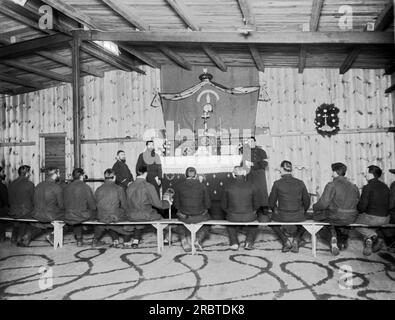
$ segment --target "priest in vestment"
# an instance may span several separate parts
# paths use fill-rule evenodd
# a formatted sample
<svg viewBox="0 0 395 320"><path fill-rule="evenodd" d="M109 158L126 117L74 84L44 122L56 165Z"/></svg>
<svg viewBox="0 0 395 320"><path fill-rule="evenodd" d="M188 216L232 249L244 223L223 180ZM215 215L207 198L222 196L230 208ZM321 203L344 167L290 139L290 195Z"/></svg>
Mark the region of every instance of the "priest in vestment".
<svg viewBox="0 0 395 320"><path fill-rule="evenodd" d="M162 176L162 167L160 158L158 154L156 154L154 146L154 142L151 140L146 142L146 150L139 155L138 160L136 166L136 172L140 171L139 169L143 167L144 165L147 166L147 174L146 181L150 183L154 186L157 193L160 197L160 188Z"/></svg>

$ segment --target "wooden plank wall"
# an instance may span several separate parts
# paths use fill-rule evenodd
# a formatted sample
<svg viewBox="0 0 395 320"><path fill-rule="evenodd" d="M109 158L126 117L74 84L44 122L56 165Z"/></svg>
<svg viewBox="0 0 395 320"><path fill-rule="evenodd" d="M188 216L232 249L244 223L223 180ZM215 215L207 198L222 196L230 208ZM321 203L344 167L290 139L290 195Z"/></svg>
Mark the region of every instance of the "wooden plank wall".
<svg viewBox="0 0 395 320"><path fill-rule="evenodd" d="M148 67L143 67L147 75L117 71L107 72L104 78L84 77L82 92L82 139L88 143L82 143L82 164L89 177L94 178L102 178L104 170L113 165L117 149L124 149L127 154L127 164L134 169L138 155L145 146L144 139L151 138L151 134L143 135L150 128L164 129L162 112L160 108L155 109L149 106L155 93L160 87L159 83L160 79L159 71ZM14 179L17 175L17 168L22 164L28 164L32 166L34 183L38 183L40 179L39 168L43 165L39 155L43 150L44 139L40 139L40 134L51 133L66 133L66 179L71 177L73 160L72 131L72 98L70 85L64 85L58 87L0 99L1 106L0 121L2 128L1 142L18 144L0 148L0 162L5 163L7 179ZM130 137L130 141L122 142L121 138ZM22 143L29 143L34 144L27 146L17 146Z"/></svg>
<svg viewBox="0 0 395 320"><path fill-rule="evenodd" d="M368 70L352 69L344 75L339 75L336 69L306 69L303 74L298 74L297 69L285 68L267 68L264 73L260 73L260 83L266 85L271 98L271 102L259 102L257 113L258 141L266 150L270 159L268 178L269 187L279 175L275 170L283 159L288 159L296 165L295 175L305 181L310 192L322 191L330 176L330 163L341 160L350 166L348 176L360 187L365 183L363 174L367 165L376 164L385 169L384 182L391 183L395 176L388 173L388 168L394 168L394 133L384 133L384 128L394 126L394 98L383 93L391 85L391 76L383 76L384 70ZM85 142L82 146L83 167L91 178L100 178L106 168L111 167L117 150L124 149L127 153L127 161L130 167L134 168L137 157L144 147L144 132L150 128L164 128L162 110L149 107L155 91L160 88L160 71L145 67L146 76L118 71L110 72L102 79L85 76L82 96L82 137ZM66 85L37 92L1 99L0 121L2 125L1 140L10 143L34 143L34 145L1 147L0 162L5 163L8 178L15 178L18 166L24 162L33 166L35 183L39 182L40 159L39 155L40 133L66 133L66 176L71 174L73 160L72 153L72 106L70 85ZM316 107L324 102L333 103L340 108L341 128L343 132L329 139L316 135L313 122ZM131 137L127 142L113 139ZM263 128L268 128L267 133L262 135ZM372 132L363 132L367 128Z"/></svg>
<svg viewBox="0 0 395 320"><path fill-rule="evenodd" d="M368 165L375 164L384 169L384 181L389 183L395 179L387 170L394 167L394 134L384 132L386 127L394 126L393 112L394 108L391 95L384 95L385 89L389 87L391 81L390 76L383 76L384 70L372 70L352 69L344 75L339 75L338 70L332 69L306 69L303 74L298 74L297 69L286 68L282 69L267 68L264 73L260 73L260 84L266 84L271 102L259 102L257 113L258 141L266 150L270 159L270 165L268 177L270 187L279 176L275 169L279 167L280 162L285 159L292 161L299 168L295 170L295 176L304 180L310 192L318 191L322 193L324 186L331 178L330 164L339 161L349 166L348 177L361 188L366 182L363 175ZM315 110L321 103L334 103L340 110L340 128L344 131L330 138L324 138L316 133L314 124Z"/></svg>

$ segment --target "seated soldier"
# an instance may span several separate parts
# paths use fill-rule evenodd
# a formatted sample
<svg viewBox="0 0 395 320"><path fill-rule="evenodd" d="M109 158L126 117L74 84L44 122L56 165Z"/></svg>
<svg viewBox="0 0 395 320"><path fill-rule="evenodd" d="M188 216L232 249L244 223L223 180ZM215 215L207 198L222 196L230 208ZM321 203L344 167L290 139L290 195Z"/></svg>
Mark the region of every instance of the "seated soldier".
<svg viewBox="0 0 395 320"><path fill-rule="evenodd" d="M21 246L29 246L30 242L40 235L46 232L48 228L52 228L50 222L57 220L64 220L64 209L63 192L62 188L58 183L60 179L60 172L58 168L52 167L46 168L46 180L37 185L34 191L34 208L32 214L33 217L42 223L40 224L35 223L30 225L29 229L22 239ZM53 233L46 237L47 241L53 245Z"/></svg>
<svg viewBox="0 0 395 320"><path fill-rule="evenodd" d="M10 183L9 188L9 200L10 208L9 215L14 218L19 219L27 219L32 218L32 212L34 208L34 184L29 180L31 167L27 165L23 165L18 168L18 173L19 177ZM17 243L18 246L20 246L22 242L22 236L27 233L28 228L28 224L23 222L15 222L12 235L12 241Z"/></svg>
<svg viewBox="0 0 395 320"><path fill-rule="evenodd" d="M162 209L167 209L169 206L167 201L161 201L155 188L152 184L146 181L147 173L147 165L142 165L137 168L137 179L129 185L126 191L127 205L128 208L127 213L128 220L133 221L149 221L162 219L162 217L155 208ZM135 232L133 238L134 238L131 244L133 248L137 248L141 238L141 233L145 226L135 226ZM130 246L130 238L128 242L126 239L123 246Z"/></svg>
<svg viewBox="0 0 395 320"><path fill-rule="evenodd" d="M97 210L97 217L100 222L111 223L127 220L126 212L127 208L125 193L123 187L116 184L116 177L114 169L106 169L104 173L105 182L96 190L95 195ZM119 243L119 234L130 235L131 232L122 226L95 226L94 237L92 241L92 245L93 247L104 244L100 240L106 231L108 231L113 241L112 246L113 247L119 248L123 246Z"/></svg>
<svg viewBox="0 0 395 320"><path fill-rule="evenodd" d="M6 176L3 168L1 166L0 169L0 217L8 216L7 215L9 210L8 195L8 191L7 186L2 182L4 181ZM6 240L6 234L5 236L6 229L6 225L4 222L0 222L0 242Z"/></svg>
<svg viewBox="0 0 395 320"><path fill-rule="evenodd" d="M269 198L269 205L273 211L272 218L273 221L282 222L300 222L305 220L305 213L308 209L310 205L310 198L305 185L304 182L292 176L292 163L285 160L280 163L280 169L281 179L274 182ZM291 251L296 253L299 252L299 246L301 238L304 232L304 227L298 224L295 236L292 244L283 231L280 226L273 226L272 228L280 238L283 245L282 252L286 252Z"/></svg>
<svg viewBox="0 0 395 320"><path fill-rule="evenodd" d="M318 202L313 205L313 218L317 221L325 221L333 224L328 228L324 228L320 231L323 237L329 240L331 251L333 255L338 255L339 252L338 241L341 249L347 248L347 241L349 230L347 227L343 228L340 226L346 226L354 222L358 216L357 206L359 199L359 191L356 185L351 183L345 176L347 169L346 165L342 163L335 163L331 165L333 181L328 183L325 187L324 191ZM324 236L326 232L328 236Z"/></svg>
<svg viewBox="0 0 395 320"><path fill-rule="evenodd" d="M260 206L256 189L254 187L251 182L246 182L246 170L240 166L235 166L233 172L234 180L230 182L223 192L221 200L221 207L226 213L226 220L234 222L251 222L257 220L257 210ZM246 232L245 249L252 251L257 231L257 226L245 226ZM235 251L239 249L239 243L237 235L238 230L238 226L227 226L230 242L230 248Z"/></svg>
<svg viewBox="0 0 395 320"><path fill-rule="evenodd" d="M177 184L174 199L174 204L177 210L177 215L180 220L185 223L197 223L211 219L210 218L208 211L211 205L210 197L206 186L197 179L196 169L192 167L188 167L186 171L186 180L183 181ZM177 228L181 241L182 246L186 252L191 251L191 245L186 236L188 231L185 227L180 225ZM203 241L207 234L208 230L208 226L202 226L197 233L196 241L193 245L199 250L202 250L201 242Z"/></svg>
<svg viewBox="0 0 395 320"><path fill-rule="evenodd" d="M85 221L95 219L96 217L96 205L92 190L84 181L84 170L80 168L76 168L72 171L73 181L65 187L64 192L65 218L66 223L73 226L73 230L77 243L79 247L83 245L83 229L81 223Z"/></svg>
<svg viewBox="0 0 395 320"><path fill-rule="evenodd" d="M361 197L357 206L359 213L355 223L365 224L371 226L378 226L390 223L389 206L390 190L387 185L379 180L382 174L382 170L376 166L372 165L368 167L368 173L366 177L369 183L363 187ZM379 238L374 228L369 228L359 227L354 229L363 236L364 244L363 254L369 256L372 252L377 252L382 248L384 241L381 237Z"/></svg>

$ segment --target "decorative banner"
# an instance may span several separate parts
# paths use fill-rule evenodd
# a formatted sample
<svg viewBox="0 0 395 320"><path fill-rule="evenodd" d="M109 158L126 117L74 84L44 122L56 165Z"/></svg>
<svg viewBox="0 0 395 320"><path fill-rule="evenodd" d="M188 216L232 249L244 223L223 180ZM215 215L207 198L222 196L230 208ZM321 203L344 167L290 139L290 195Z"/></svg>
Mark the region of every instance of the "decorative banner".
<svg viewBox="0 0 395 320"><path fill-rule="evenodd" d="M189 129L196 132L203 127L202 113L204 109L212 109L212 113L207 121L208 128L217 130L224 129L249 129L253 132L255 128L257 100L270 101L265 89L259 86L258 70L252 67L230 67L227 72L222 72L214 68L203 72L203 68L194 66L191 72L174 66L162 66L161 73L162 93L157 93L150 106L157 107L162 106L164 114L165 121L174 121L175 131L179 129Z"/></svg>

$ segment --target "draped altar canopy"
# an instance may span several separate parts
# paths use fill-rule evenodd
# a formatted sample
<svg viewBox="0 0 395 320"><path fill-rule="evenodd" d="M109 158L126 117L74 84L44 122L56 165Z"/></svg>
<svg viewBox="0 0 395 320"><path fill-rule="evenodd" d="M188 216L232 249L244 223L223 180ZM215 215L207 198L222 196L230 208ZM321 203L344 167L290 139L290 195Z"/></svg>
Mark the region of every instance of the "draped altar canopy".
<svg viewBox="0 0 395 320"><path fill-rule="evenodd" d="M208 129L223 130L237 129L241 130L246 129L250 129L254 133L255 125L258 94L262 95L262 90L260 90L258 72L255 67L229 67L227 72L222 72L216 68L208 68L207 72L213 76L212 82L200 82L199 77L203 72L203 67L194 66L191 72L174 66L166 65L161 68L161 81L162 85L161 102L163 110L165 122L170 121L174 122L174 130L183 129L195 130L197 132L203 129L204 125L201 116L203 112L203 106L208 103L213 106L213 112L207 122Z"/></svg>

